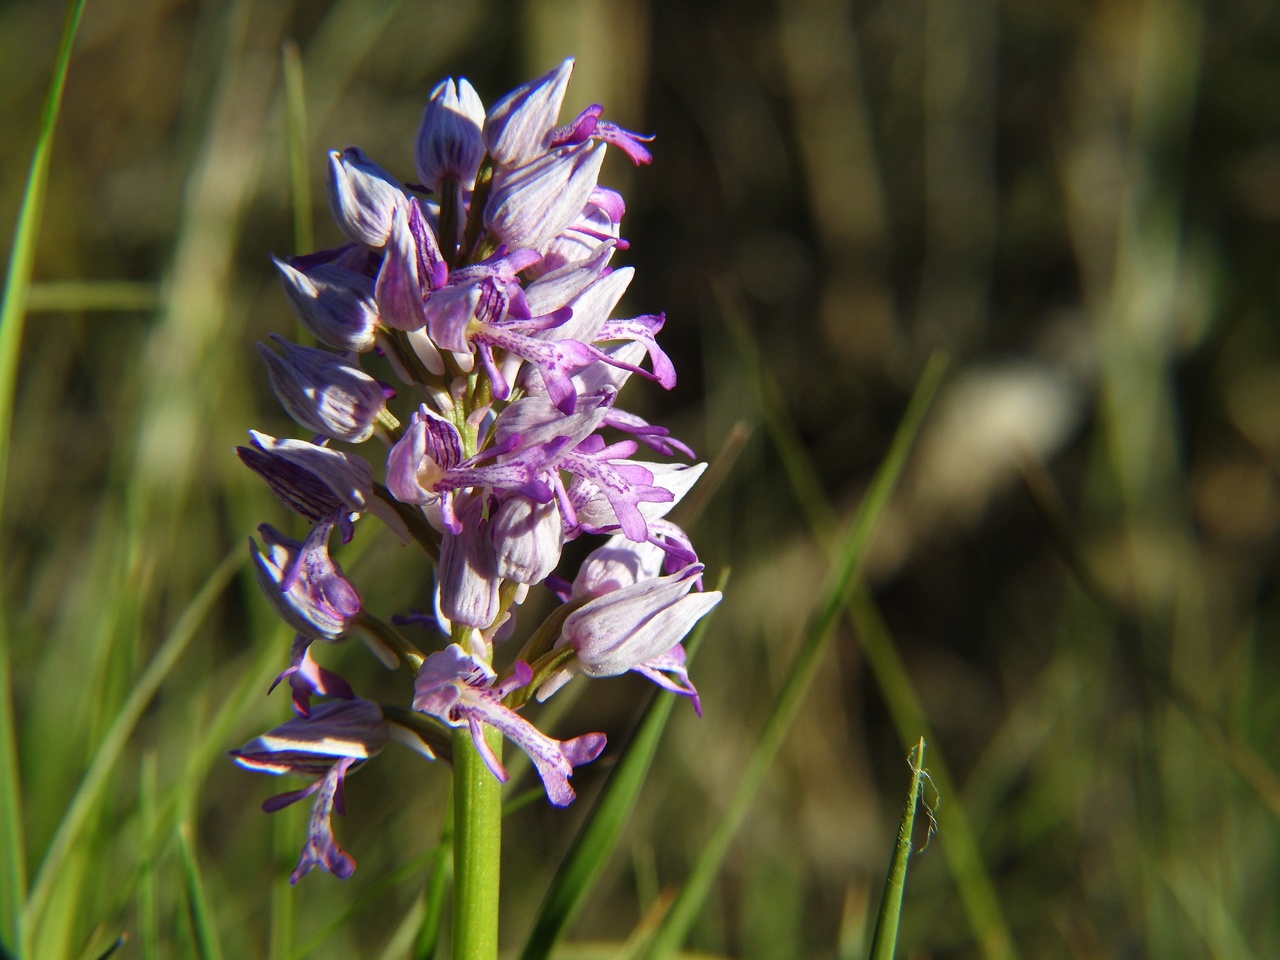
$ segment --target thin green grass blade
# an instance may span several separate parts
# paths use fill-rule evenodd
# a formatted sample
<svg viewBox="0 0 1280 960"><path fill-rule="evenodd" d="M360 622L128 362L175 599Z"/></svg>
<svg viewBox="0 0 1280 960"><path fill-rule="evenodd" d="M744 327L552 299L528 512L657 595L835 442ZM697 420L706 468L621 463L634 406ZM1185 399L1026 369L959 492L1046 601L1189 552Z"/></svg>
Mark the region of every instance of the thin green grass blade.
<svg viewBox="0 0 1280 960"><path fill-rule="evenodd" d="M158 817L158 757L154 750L149 750L142 757L140 775L139 798L139 812L143 841L140 845L140 874L137 886L137 920L142 960L158 960L160 947L159 910L156 883L156 855L150 839L157 835Z"/></svg>
<svg viewBox="0 0 1280 960"><path fill-rule="evenodd" d="M810 457L796 439L800 435L787 414L782 391L762 360L742 311L728 289L721 287L717 291L724 318L750 374L749 380L771 438L784 463L795 498L804 511L814 537L834 554L829 532L837 528L834 513L827 502ZM902 744L909 750L921 735L935 742L931 764L932 779L941 796L957 797L945 763L927 723L925 712L870 594L862 587L853 592L849 614L874 679L888 706ZM961 803L940 804L939 826L946 839L941 845L970 926L987 960L1007 960L1017 955L991 879L982 862L976 838Z"/></svg>
<svg viewBox="0 0 1280 960"><path fill-rule="evenodd" d="M1015 957L1013 942L993 884L983 864L977 839L961 804L954 801L958 794L941 755L935 749L930 767L930 777L940 797L954 800L938 804L937 817L943 852L955 881L959 897L984 956L990 960ZM932 738L932 733L926 714L871 595L860 585L850 603L850 612L867 662L884 697L900 739L906 740L911 735Z"/></svg>
<svg viewBox="0 0 1280 960"><path fill-rule="evenodd" d="M73 44L86 0L71 0L63 33L43 111L13 238L5 287L0 304L0 503L3 503L4 486L10 442L13 405L26 302L30 285L46 188L54 134L68 72Z"/></svg>
<svg viewBox="0 0 1280 960"><path fill-rule="evenodd" d="M520 960L545 960L582 904L611 853L622 830L634 807L678 695L664 691L657 691L640 724L548 888ZM691 660L701 643L715 611L700 621L686 644L686 656ZM715 589L724 590L730 571L724 571Z"/></svg>
<svg viewBox="0 0 1280 960"><path fill-rule="evenodd" d="M437 950L443 925L444 911L452 879L452 834L453 826L452 793L450 792L440 841L429 857L428 878L423 898L424 911L414 944L412 960L432 960Z"/></svg>
<svg viewBox="0 0 1280 960"><path fill-rule="evenodd" d="M893 960L895 952L916 812L922 788L924 741L921 737L908 760L912 773L907 797L899 827L896 844L887 875L885 888L869 952L869 960Z"/></svg>
<svg viewBox="0 0 1280 960"><path fill-rule="evenodd" d="M162 294L160 283L148 281L103 281L62 280L32 283L28 291L26 305L28 312L152 312L159 308Z"/></svg>
<svg viewBox="0 0 1280 960"><path fill-rule="evenodd" d="M4 290L0 300L0 506L3 506L17 373L27 302L55 132L75 38L86 0L71 0L54 66L14 231ZM31 955L25 938L22 906L27 890L27 881L16 730L10 691L7 614L0 609L0 784L0 854L5 862L0 867L0 942L8 941L19 956Z"/></svg>
<svg viewBox="0 0 1280 960"><path fill-rule="evenodd" d="M221 595L244 560L245 552L238 544L224 558L176 621L170 633L137 681L100 745L91 764L61 820L37 873L23 911L23 922L28 925L36 921L44 908L59 869L99 800L108 778L122 754L127 741L160 685L177 663L215 603Z"/></svg>
<svg viewBox="0 0 1280 960"><path fill-rule="evenodd" d="M291 196L293 211L295 253L314 250L311 185L308 169L308 145L306 103L302 60L296 41L289 39L282 45L282 66L284 82L286 129L288 148Z"/></svg>
<svg viewBox="0 0 1280 960"><path fill-rule="evenodd" d="M197 953L199 960L222 960L222 953L215 920L209 906L200 869L195 855L194 842L189 824L183 824L178 830L178 846L186 887L186 892Z"/></svg>
<svg viewBox="0 0 1280 960"><path fill-rule="evenodd" d="M4 862L0 869L0 884L3 888L0 897L0 957L4 957L10 944L16 956L23 946L22 903L26 889L26 864L17 743L13 709L8 645L3 635L7 626L0 616L0 845L3 849Z"/></svg>
<svg viewBox="0 0 1280 960"><path fill-rule="evenodd" d="M437 853L434 849L405 863L373 884L344 910L334 916L298 947L293 955L294 960L301 960L320 948L334 934L348 924L358 914L374 903L381 902L389 891L422 870Z"/></svg>
<svg viewBox="0 0 1280 960"><path fill-rule="evenodd" d="M810 620L797 653L739 785L645 955L648 960L666 960L681 946L699 913L731 843L782 744L818 668L826 643L858 584L858 574L871 537L893 491L944 372L946 361L936 356L926 365L891 445L849 527L839 551L837 564L818 612Z"/></svg>

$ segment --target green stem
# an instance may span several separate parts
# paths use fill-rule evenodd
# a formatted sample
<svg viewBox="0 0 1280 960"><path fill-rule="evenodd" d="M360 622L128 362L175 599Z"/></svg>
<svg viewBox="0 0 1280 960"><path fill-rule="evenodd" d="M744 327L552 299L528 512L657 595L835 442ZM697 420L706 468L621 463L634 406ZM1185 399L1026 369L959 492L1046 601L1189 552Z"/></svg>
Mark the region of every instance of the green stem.
<svg viewBox="0 0 1280 960"><path fill-rule="evenodd" d="M453 731L454 801L454 888L452 948L453 960L496 960L497 942L501 833L501 786L475 748L468 726ZM502 746L502 734L494 728L485 726L486 743L500 758Z"/></svg>

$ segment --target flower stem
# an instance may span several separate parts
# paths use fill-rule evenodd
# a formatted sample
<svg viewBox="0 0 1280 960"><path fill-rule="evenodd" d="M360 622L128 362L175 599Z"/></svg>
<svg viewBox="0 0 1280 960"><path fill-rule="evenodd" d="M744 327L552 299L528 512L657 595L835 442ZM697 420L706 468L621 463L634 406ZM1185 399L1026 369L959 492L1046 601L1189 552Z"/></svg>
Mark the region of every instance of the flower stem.
<svg viewBox="0 0 1280 960"><path fill-rule="evenodd" d="M454 886L452 942L452 960L494 960L497 956L497 937L501 836L501 786L475 748L468 727L464 726L453 730L454 802ZM486 742L496 755L501 756L502 736L499 730L485 726Z"/></svg>

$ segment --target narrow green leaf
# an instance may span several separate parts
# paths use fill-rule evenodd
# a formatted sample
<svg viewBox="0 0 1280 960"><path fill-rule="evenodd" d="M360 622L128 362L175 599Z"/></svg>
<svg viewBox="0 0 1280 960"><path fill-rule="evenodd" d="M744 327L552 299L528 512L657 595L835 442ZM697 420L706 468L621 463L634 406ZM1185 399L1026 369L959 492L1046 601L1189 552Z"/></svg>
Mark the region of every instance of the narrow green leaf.
<svg viewBox="0 0 1280 960"><path fill-rule="evenodd" d="M152 312L159 308L161 301L161 288L159 283L150 281L107 281L61 280L32 283L28 292L26 306L28 312Z"/></svg>
<svg viewBox="0 0 1280 960"><path fill-rule="evenodd" d="M858 584L858 575L871 536L905 465L905 461L945 370L946 361L936 355L926 366L889 449L847 531L822 604L805 629L802 642L738 786L646 953L647 960L666 960L682 945L699 913L731 843L786 736L815 675L826 643Z"/></svg>
<svg viewBox="0 0 1280 960"><path fill-rule="evenodd" d="M65 87L74 40L86 0L71 0L51 81L44 105L41 121L15 228L3 297L0 301L0 503L3 503L4 486L10 442L17 368L23 332L25 308L33 269L41 216L43 207L54 133Z"/></svg>
<svg viewBox="0 0 1280 960"><path fill-rule="evenodd" d="M795 440L800 434L787 415L783 393L762 360L741 309L726 288L717 290L726 324L744 358L751 385L772 440L781 455L795 498L804 511L813 535L834 557L836 546L830 542L830 531L836 529L834 512L826 500L814 466L805 449ZM887 704L903 746L909 749L921 735L935 742L931 760L932 779L940 796L956 797L944 760L929 729L927 718L907 672L880 617L873 598L863 585L856 587L851 596L849 615L874 679ZM940 805L939 827L944 836L943 851L971 928L987 960L1006 960L1016 956L1011 935L962 804L955 802Z"/></svg>
<svg viewBox="0 0 1280 960"><path fill-rule="evenodd" d="M222 953L215 921L208 903L200 870L195 854L190 824L182 824L178 831L178 847L183 870L191 921L199 960L222 960Z"/></svg>
<svg viewBox="0 0 1280 960"><path fill-rule="evenodd" d="M942 849L971 928L987 960L1006 960L1015 956L1013 941L991 879L983 864L978 843L942 756L935 747L930 766L930 778L940 798L953 801L939 803L937 816ZM932 737L930 725L904 665L874 602L864 585L860 585L850 604L850 613L861 644L864 657L881 690L900 739L909 743L911 737Z"/></svg>
<svg viewBox="0 0 1280 960"><path fill-rule="evenodd" d="M71 0L43 111L14 231L5 285L0 302L0 507L4 500L17 373L24 326L26 302L32 274L54 136L76 34L86 0ZM5 860L0 869L0 941L9 940L19 957L30 957L21 905L27 891L27 882L16 731L10 688L7 613L0 609L0 784L0 854Z"/></svg>
<svg viewBox="0 0 1280 960"><path fill-rule="evenodd" d="M22 903L26 889L26 863L16 730L14 720L8 645L4 637L0 636L0 845L4 852L4 862L0 870L0 958L4 958L6 946L11 945L15 954L22 949ZM0 635L7 628L0 617Z"/></svg>
<svg viewBox="0 0 1280 960"><path fill-rule="evenodd" d="M293 210L295 252L305 252L314 249L311 186L308 168L309 148L307 130L307 117L303 66L297 42L289 38L282 46L282 60L284 84L287 144L289 161L291 197Z"/></svg>
<svg viewBox="0 0 1280 960"><path fill-rule="evenodd" d="M452 797L450 793L440 840L430 855L428 863L428 877L423 899L424 911L414 944L413 960L431 960L435 955L443 926L444 909L452 879L452 832L453 828Z"/></svg>
<svg viewBox="0 0 1280 960"><path fill-rule="evenodd" d="M908 760L911 771L911 778L907 798L900 823L895 847L886 879L886 883L869 953L870 960L893 960L895 952L916 811L922 789L924 741L921 737Z"/></svg>
<svg viewBox="0 0 1280 960"><path fill-rule="evenodd" d="M238 544L226 555L179 617L170 633L134 686L103 740L61 820L37 873L23 911L23 923L30 925L38 919L46 903L60 867L82 830L137 723L164 679L175 666L202 623L244 560L244 551Z"/></svg>
<svg viewBox="0 0 1280 960"><path fill-rule="evenodd" d="M159 910L156 883L156 852L152 838L157 837L158 817L158 758L154 750L148 750L142 757L140 774L139 805L140 830L142 841L139 845L140 861L140 874L137 884L137 921L140 937L140 949L143 960L158 960L160 947Z"/></svg>
<svg viewBox="0 0 1280 960"><path fill-rule="evenodd" d="M545 960L578 911L611 853L617 840L635 805L673 707L679 695L665 691L657 691L630 741L548 889L520 960ZM687 660L692 660L709 626L714 611L700 621L686 643ZM730 572L724 571L715 589L724 590Z"/></svg>

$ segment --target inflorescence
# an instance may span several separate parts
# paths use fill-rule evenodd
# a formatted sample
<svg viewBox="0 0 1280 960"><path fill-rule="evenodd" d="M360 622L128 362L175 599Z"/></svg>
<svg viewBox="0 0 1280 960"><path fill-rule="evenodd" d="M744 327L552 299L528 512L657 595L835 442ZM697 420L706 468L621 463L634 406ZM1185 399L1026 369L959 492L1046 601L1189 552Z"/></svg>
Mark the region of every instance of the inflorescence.
<svg viewBox="0 0 1280 960"><path fill-rule="evenodd" d="M499 781L508 776L483 736L493 726L530 756L553 805L573 801L572 769L597 758L606 744L601 732L559 741L544 734L519 712L528 699L550 697L576 674L598 679L635 671L699 704L680 642L721 595L701 588L702 567L685 533L665 517L706 468L631 459L641 444L666 457L693 453L664 429L616 406L619 389L634 374L672 388L676 372L655 340L665 316L611 317L635 271L609 265L622 240L623 197L596 182L609 145L640 165L651 161L645 138L603 120L596 104L565 126L556 123L574 62L568 61L514 90L487 111L467 80L444 80L431 92L415 145L416 184L403 184L354 147L329 154L328 195L333 216L349 242L333 249L276 261L293 312L324 350L274 337L276 348L259 344L272 389L284 408L312 439L278 439L256 432L238 454L311 529L300 542L263 523L250 547L258 582L276 611L296 633L289 667L280 676L291 690L295 717L232 753L243 768L313 777L311 785L266 801L268 811L314 796L308 836L293 881L317 865L344 878L356 864L334 839L330 816L343 810L343 778L395 738L429 758L449 757L449 728L468 727L475 747ZM404 544L417 543L436 564L434 616L375 617L329 552L334 533L345 543L364 514L375 514ZM312 641L341 642L356 634L387 665L416 671L412 706L374 703L311 657ZM494 649L512 634L516 609L536 584L547 585L562 601L501 673L495 667ZM564 544L586 534L610 537L585 559L572 581L555 576ZM426 620L441 632L443 648L424 654L395 625ZM375 436L389 447L380 483L369 460L334 444L362 444ZM360 368L362 356L380 356L406 387L404 397Z"/></svg>

